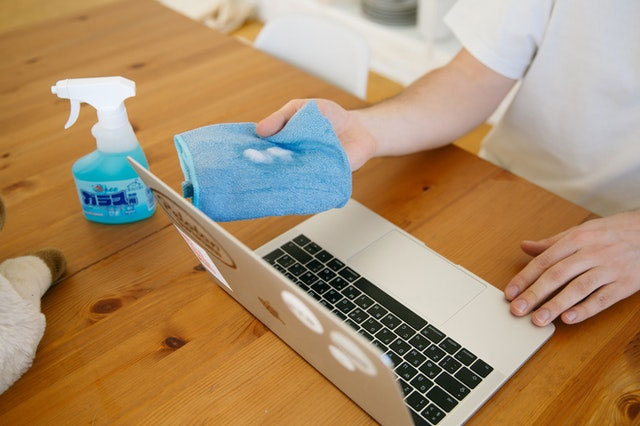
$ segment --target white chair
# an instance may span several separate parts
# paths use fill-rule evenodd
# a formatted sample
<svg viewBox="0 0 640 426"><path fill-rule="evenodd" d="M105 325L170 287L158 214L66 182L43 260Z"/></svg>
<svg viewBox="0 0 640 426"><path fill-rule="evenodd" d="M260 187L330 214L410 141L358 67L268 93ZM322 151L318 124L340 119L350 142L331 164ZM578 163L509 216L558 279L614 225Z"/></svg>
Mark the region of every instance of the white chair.
<svg viewBox="0 0 640 426"><path fill-rule="evenodd" d="M299 15L293 15L272 20L267 23L259 34L253 45L258 48L299 68L325 80L363 99L366 97L369 61L369 50L366 40L360 34L333 21L318 17Z"/></svg>

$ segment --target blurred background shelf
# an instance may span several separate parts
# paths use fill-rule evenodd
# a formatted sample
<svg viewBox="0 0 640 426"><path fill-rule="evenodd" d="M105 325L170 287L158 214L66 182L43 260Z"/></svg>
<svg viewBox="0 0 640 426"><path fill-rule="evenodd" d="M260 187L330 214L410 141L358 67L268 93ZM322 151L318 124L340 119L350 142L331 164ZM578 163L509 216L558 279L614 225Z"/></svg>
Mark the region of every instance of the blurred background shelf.
<svg viewBox="0 0 640 426"><path fill-rule="evenodd" d="M427 72L448 62L461 47L456 38L450 37L430 43L419 30L417 25L399 26L385 25L373 21L362 13L359 0L258 0L259 19L264 22L277 17L294 13L309 14L326 17L338 21L362 34L368 40L371 51L371 69L381 75L406 86Z"/></svg>

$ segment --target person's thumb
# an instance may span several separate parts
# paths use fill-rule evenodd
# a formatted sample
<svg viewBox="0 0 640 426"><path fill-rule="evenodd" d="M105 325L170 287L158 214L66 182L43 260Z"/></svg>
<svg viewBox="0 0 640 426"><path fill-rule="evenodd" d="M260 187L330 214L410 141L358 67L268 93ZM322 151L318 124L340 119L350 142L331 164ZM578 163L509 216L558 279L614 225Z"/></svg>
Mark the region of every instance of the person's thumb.
<svg viewBox="0 0 640 426"><path fill-rule="evenodd" d="M259 137L268 137L273 135L281 130L292 116L309 101L306 99L295 99L290 101L277 111L257 123L256 130Z"/></svg>

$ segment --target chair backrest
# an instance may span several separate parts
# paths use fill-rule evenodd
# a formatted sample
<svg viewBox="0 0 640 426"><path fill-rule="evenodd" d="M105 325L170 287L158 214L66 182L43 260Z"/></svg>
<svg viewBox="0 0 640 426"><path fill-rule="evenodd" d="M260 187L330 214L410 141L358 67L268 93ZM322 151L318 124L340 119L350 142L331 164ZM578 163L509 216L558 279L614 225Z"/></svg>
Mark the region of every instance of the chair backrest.
<svg viewBox="0 0 640 426"><path fill-rule="evenodd" d="M259 34L254 44L257 48L294 65L314 75L324 79L363 99L366 97L369 61L369 50L366 40L360 34L336 22L319 17L300 15L293 15L275 19L267 23Z"/></svg>

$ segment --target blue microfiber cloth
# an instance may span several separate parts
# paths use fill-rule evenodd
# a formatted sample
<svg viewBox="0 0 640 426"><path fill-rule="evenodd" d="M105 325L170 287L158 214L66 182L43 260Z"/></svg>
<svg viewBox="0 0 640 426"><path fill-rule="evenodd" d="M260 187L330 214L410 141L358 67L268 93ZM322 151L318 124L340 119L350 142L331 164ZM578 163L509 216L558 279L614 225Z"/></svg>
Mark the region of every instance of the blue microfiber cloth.
<svg viewBox="0 0 640 426"><path fill-rule="evenodd" d="M330 123L320 112L315 102L310 101L291 118L280 132L268 138L257 137L255 123L237 123L210 125L179 134L174 137L176 147L185 179L183 183L183 196L192 198L193 204L208 216L217 221L228 221L294 214L310 214L345 205L351 194L351 170L345 153Z"/></svg>

